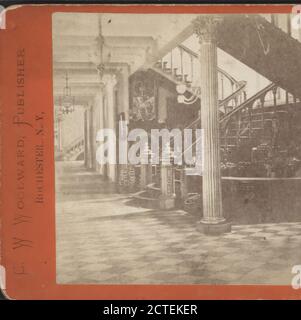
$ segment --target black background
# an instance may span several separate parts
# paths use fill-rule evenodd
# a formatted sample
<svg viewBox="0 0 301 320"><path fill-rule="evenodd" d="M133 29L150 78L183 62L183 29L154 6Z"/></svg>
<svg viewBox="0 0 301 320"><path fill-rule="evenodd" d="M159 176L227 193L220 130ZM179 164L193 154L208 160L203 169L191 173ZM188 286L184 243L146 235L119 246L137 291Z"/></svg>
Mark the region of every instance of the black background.
<svg viewBox="0 0 301 320"><path fill-rule="evenodd" d="M166 319L170 320L183 319L200 319L209 320L218 319L222 320L231 319L231 320L238 319L243 320L248 319L271 319L275 315L280 319L288 319L292 317L300 318L300 301L203 301L7 301L0 302L0 318L5 319L40 319L46 317L52 319L75 319L94 320L108 319L112 320L117 319ZM198 315L191 316L187 315L178 316L172 315L152 315L140 314L132 318L129 316L116 316L118 315L109 316L103 315L103 310L105 306L109 306L111 303L115 306L136 306L144 308L149 304L197 304Z"/></svg>

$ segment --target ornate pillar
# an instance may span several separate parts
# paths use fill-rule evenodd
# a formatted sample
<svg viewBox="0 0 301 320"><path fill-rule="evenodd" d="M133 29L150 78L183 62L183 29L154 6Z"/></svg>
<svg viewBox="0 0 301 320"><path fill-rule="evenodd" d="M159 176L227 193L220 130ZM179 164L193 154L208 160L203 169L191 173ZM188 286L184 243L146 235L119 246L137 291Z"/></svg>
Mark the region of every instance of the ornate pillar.
<svg viewBox="0 0 301 320"><path fill-rule="evenodd" d="M186 199L188 192L187 180L187 176L185 172L185 169L182 169L180 172L180 177L181 185L180 183L181 193L181 197L182 199Z"/></svg>
<svg viewBox="0 0 301 320"><path fill-rule="evenodd" d="M201 99L201 124L204 135L204 157L202 182L203 204L203 217L198 225L199 229L205 233L212 234L217 234L231 231L231 225L225 221L222 211L222 196L220 166L220 149L219 126L218 93L218 87L217 52L216 39L217 27L221 20L221 17L214 15L202 15L194 20L193 25L195 32L199 38L200 48L200 57L201 75L200 79Z"/></svg>
<svg viewBox="0 0 301 320"><path fill-rule="evenodd" d="M160 209L167 210L171 209L175 207L174 183L173 169L172 165L168 165L162 164L161 167L161 195L159 199Z"/></svg>
<svg viewBox="0 0 301 320"><path fill-rule="evenodd" d="M162 155L161 164L160 171L161 169L161 183L160 187L161 191L161 195L159 198L159 203L160 209L167 210L171 209L175 207L174 181L174 176L173 165L169 159L171 158L170 147L168 144L167 146L163 146L163 149L166 148Z"/></svg>
<svg viewBox="0 0 301 320"><path fill-rule="evenodd" d="M84 113L84 130L85 150L85 164L86 168L90 169L92 167L91 143L91 111L90 107L87 107Z"/></svg>
<svg viewBox="0 0 301 320"><path fill-rule="evenodd" d="M141 189L145 189L147 185L151 183L152 177L152 171L151 164L147 163L148 164L142 163L140 165L140 185ZM142 149L143 157L149 158L150 151L149 149L147 143L144 147L143 151Z"/></svg>
<svg viewBox="0 0 301 320"><path fill-rule="evenodd" d="M95 121L94 134L95 150L95 154L100 144L101 143L96 141L98 131L105 128L104 123L104 105L103 101L104 101L103 87L101 86L95 98L94 106L95 110L95 116L94 114ZM96 163L95 167L96 171L103 175L104 175L104 166L100 164L99 164L96 159ZM95 155L95 160L96 158L96 153Z"/></svg>

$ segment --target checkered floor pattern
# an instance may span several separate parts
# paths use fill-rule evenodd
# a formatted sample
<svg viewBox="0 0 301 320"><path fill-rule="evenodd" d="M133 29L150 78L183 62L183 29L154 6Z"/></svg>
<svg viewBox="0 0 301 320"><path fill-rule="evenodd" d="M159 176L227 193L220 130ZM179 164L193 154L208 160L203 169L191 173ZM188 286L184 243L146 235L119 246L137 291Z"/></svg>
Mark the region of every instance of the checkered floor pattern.
<svg viewBox="0 0 301 320"><path fill-rule="evenodd" d="M291 269L294 264L301 264L301 223L286 223L233 226L231 233L218 236L205 236L196 230L196 218L182 211L158 211L126 206L127 197L116 194L102 194L84 197L75 196L57 203L57 283L91 284L93 283L106 284L285 284L290 285L292 277Z"/></svg>

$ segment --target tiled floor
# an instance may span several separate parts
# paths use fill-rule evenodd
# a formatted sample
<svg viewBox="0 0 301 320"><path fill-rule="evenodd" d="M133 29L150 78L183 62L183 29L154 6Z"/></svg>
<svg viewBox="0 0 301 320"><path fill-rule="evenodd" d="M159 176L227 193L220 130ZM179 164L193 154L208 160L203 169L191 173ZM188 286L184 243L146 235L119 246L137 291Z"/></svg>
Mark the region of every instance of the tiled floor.
<svg viewBox="0 0 301 320"><path fill-rule="evenodd" d="M127 197L116 193L103 193L97 194L70 194L64 201L58 197L57 212L57 283L139 284L290 284L292 277L291 269L294 264L301 264L301 223L289 223L233 226L231 233L220 236L205 236L196 230L196 218L180 210L163 212L127 206ZM105 192L109 186L104 181L99 184Z"/></svg>

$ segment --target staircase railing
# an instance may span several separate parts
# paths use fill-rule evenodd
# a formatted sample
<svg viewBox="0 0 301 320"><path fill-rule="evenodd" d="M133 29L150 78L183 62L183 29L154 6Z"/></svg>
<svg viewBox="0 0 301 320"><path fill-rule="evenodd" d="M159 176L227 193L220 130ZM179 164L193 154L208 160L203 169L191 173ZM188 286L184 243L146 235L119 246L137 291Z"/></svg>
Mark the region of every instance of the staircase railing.
<svg viewBox="0 0 301 320"><path fill-rule="evenodd" d="M185 83L188 92L197 97L201 97L197 92L201 91L193 89L199 89L199 87L195 86L195 80L200 78L200 66L196 67L199 62L199 55L194 52L190 49L183 45L179 45L170 51L162 60L157 62L154 67L155 71L160 71L161 74L173 81L180 83ZM219 107L221 112L225 115L230 110L231 111L246 100L246 92L245 90L247 82L245 81L238 81L225 71L218 67L218 79L221 88L219 96ZM192 129L199 126L201 119L199 115L194 121L183 129ZM227 87L230 87L231 92L225 98L225 79L229 82ZM174 52L176 50L180 51L177 60ZM187 58L184 64L185 54ZM199 70L197 76L195 70ZM228 105L232 102L231 106ZM188 150L187 148L183 153Z"/></svg>
<svg viewBox="0 0 301 320"><path fill-rule="evenodd" d="M162 74L177 82L186 83L187 91L196 96L200 96L194 92L199 92L199 88L196 84L196 80L198 80L200 76L200 67L196 67L199 63L199 55L182 44L176 47L163 57L163 59L154 65L157 66L156 70L162 70ZM228 73L222 69L218 67L218 80L220 84L219 101L220 110L225 114L231 109L236 108L241 103L246 100L246 93L245 89L246 85L246 81L238 81ZM192 128L198 125L200 121L200 116L185 128ZM229 82L227 86L231 88L231 93L226 96L225 87L225 79ZM231 107L229 109L229 104L233 102ZM178 51L178 55L175 55L176 51Z"/></svg>
<svg viewBox="0 0 301 320"><path fill-rule="evenodd" d="M229 119L238 112L247 107L249 107L255 102L259 99L263 99L269 91L271 91L277 87L278 86L273 83L271 83L251 97L247 99L237 107L223 116L220 120L220 123L222 123Z"/></svg>
<svg viewBox="0 0 301 320"><path fill-rule="evenodd" d="M236 114L246 108L252 108L255 102L260 99L263 101L266 96L268 92L275 90L278 86L272 83L267 86L251 97L245 101L240 105L230 112L222 117L219 121L220 124L224 123L227 119L228 120ZM197 140L185 149L182 153L182 155L186 152L191 149L199 142L201 138L198 138Z"/></svg>
<svg viewBox="0 0 301 320"><path fill-rule="evenodd" d="M200 68L196 67L199 63L199 55L184 45L180 44L172 50L159 61L154 65L163 70L164 73L171 76L176 81L181 82L185 82L188 88L194 88L198 87L198 83L195 85L200 76ZM222 69L218 67L218 71L219 81L221 82L220 101L224 100L225 96L225 87L223 82L226 78L228 80L232 89L232 93L236 91L241 87L241 83L238 81L228 73Z"/></svg>
<svg viewBox="0 0 301 320"><path fill-rule="evenodd" d="M72 141L66 146L64 147L62 151L63 151L63 155L66 155L74 150L74 148L79 147L84 145L84 138L82 137L78 137Z"/></svg>

